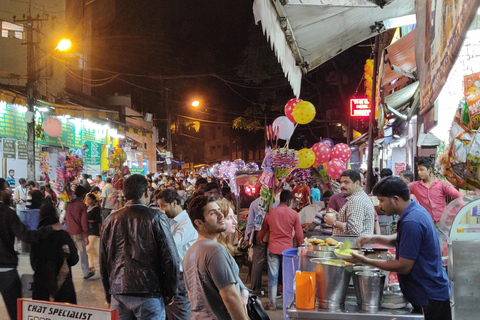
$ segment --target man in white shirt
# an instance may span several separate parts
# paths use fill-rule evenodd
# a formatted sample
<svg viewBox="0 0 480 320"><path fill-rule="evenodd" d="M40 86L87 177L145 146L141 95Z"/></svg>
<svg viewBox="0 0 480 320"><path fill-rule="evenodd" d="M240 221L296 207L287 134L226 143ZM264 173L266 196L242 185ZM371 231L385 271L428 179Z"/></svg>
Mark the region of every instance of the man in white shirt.
<svg viewBox="0 0 480 320"><path fill-rule="evenodd" d="M103 189L105 185L105 183L102 178L102 175L96 175L95 181L94 181L92 186L97 186L100 190L104 190Z"/></svg>
<svg viewBox="0 0 480 320"><path fill-rule="evenodd" d="M101 197L102 219L103 222L109 215L114 208L113 200L112 197L113 197L116 190L112 185L111 183L113 178L109 177L108 176L105 180L106 184L104 186L102 190Z"/></svg>
<svg viewBox="0 0 480 320"><path fill-rule="evenodd" d="M156 200L161 210L167 215L170 220L171 232L174 239L181 262L182 262L186 252L197 239L198 238L198 234L191 221L188 214L181 206L181 199L176 190L171 189L167 189L156 196ZM178 320L186 320L190 319L190 310L191 306L185 286L182 267L180 264L180 275L178 285L178 292L175 297L174 302L170 305L166 306L166 319L171 320L173 319Z"/></svg>
<svg viewBox="0 0 480 320"><path fill-rule="evenodd" d="M20 178L19 181L19 186L17 186L14 190L14 192L13 199L16 205L17 213L18 214L20 210L25 210L25 207L27 199L28 192L26 179L24 178Z"/></svg>

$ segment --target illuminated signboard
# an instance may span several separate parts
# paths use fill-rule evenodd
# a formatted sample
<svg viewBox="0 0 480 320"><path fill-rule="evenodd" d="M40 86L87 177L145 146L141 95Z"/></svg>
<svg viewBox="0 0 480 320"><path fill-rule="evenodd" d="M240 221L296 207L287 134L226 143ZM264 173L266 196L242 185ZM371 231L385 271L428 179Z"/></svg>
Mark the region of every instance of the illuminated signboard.
<svg viewBox="0 0 480 320"><path fill-rule="evenodd" d="M352 98L354 99L350 99L350 116L355 117L369 117L371 111L369 101L367 98Z"/></svg>

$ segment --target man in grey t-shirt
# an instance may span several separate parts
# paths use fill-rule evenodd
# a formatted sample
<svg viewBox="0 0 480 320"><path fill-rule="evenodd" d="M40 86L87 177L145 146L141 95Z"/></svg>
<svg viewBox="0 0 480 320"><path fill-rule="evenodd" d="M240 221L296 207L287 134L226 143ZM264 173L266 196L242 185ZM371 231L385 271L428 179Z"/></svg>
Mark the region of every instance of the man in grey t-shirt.
<svg viewBox="0 0 480 320"><path fill-rule="evenodd" d="M185 283L191 305L191 319L237 319L248 320L246 309L241 300L239 284L233 263L225 247L216 241L218 234L226 230L224 217L219 208L217 203L204 196L197 196L189 203L188 214L199 234L197 240L187 251L183 260L183 267Z"/></svg>

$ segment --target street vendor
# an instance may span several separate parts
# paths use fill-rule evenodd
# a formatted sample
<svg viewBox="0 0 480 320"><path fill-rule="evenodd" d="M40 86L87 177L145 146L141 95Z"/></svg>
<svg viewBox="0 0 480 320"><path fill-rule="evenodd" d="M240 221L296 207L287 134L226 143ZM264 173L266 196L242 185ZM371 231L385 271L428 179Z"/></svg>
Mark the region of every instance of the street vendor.
<svg viewBox="0 0 480 320"><path fill-rule="evenodd" d="M424 207L430 215L437 227L439 222L446 205L445 197L449 196L453 199L464 197L459 191L452 186L447 184L446 182L440 181L436 178L433 172L434 168L434 159L429 157L424 157L418 161L417 165L418 175L421 180L409 183L410 192L415 196L418 201L418 203Z"/></svg>
<svg viewBox="0 0 480 320"><path fill-rule="evenodd" d="M452 319L451 315L450 298L451 290L448 277L442 266L441 252L439 242L433 222L427 210L415 201L410 199L410 191L408 185L398 177L387 177L376 184L373 190L373 194L378 197L380 208L388 215L400 215L397 225L397 234L385 236L369 236L361 237L356 241L359 248L368 243L376 243L396 248L396 260L380 260L367 258L352 252L353 259L348 262L368 264L387 271L397 272L400 286L405 297L414 307L417 311L421 311L426 319Z"/></svg>

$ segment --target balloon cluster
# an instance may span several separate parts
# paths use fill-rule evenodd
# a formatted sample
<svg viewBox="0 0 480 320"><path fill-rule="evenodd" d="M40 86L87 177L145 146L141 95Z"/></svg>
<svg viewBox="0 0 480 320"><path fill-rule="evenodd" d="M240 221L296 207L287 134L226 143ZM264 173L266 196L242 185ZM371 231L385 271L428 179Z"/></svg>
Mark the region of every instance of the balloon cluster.
<svg viewBox="0 0 480 320"><path fill-rule="evenodd" d="M367 96L370 101L372 96L373 66L374 60L372 59L367 59L365 64L364 67L365 90L366 96Z"/></svg>
<svg viewBox="0 0 480 320"><path fill-rule="evenodd" d="M316 109L310 102L295 98L288 101L284 108L285 116L281 116L275 119L272 125L267 127L266 131L268 140L275 141L276 139L289 140L293 134L295 128L295 124L309 124L315 117L316 113Z"/></svg>
<svg viewBox="0 0 480 320"><path fill-rule="evenodd" d="M218 178L222 178L227 180L232 192L236 195L240 194L239 193L238 187L236 183L236 171L258 171L259 169L257 164L253 162L249 162L247 165L242 159L237 159L232 162L228 161L223 161L219 164L213 165L211 169L211 173L214 177Z"/></svg>

